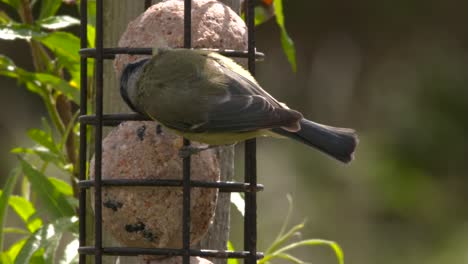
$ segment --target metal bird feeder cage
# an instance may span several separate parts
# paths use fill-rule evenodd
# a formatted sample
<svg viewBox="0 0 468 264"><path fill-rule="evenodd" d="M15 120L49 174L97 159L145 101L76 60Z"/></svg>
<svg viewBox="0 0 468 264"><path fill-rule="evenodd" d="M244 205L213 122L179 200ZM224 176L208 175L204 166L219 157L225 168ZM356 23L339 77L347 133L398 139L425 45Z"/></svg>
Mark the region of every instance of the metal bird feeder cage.
<svg viewBox="0 0 468 264"><path fill-rule="evenodd" d="M254 264L263 254L257 251L257 233L256 222L257 212L256 192L262 189L262 186L257 184L256 155L256 139L245 141L245 182L195 182L190 180L190 173L191 161L190 157L183 159L183 180L102 180L102 151L103 127L116 125L124 121L150 120L146 117L136 114L103 114L103 60L108 59L113 59L116 54L151 54L151 47L139 48L103 48L103 0L96 0L96 48L92 49L87 47L87 24L88 20L87 7L87 0L81 0L81 98L80 121L80 155L79 232L79 264L86 264L86 255L94 255L96 264L101 264L104 255L132 256L143 255L182 256L184 264L190 263L190 257L195 256L215 258L235 258L244 259L246 263ZM182 248L147 248L125 247L103 247L102 208L102 197L101 193L104 186L171 186L183 188L183 209ZM211 188L217 188L221 192L245 192L244 241L244 251L232 251L209 249L191 249L190 244L190 193L192 187ZM256 59L254 24L254 0L247 0L246 19L248 30L248 50L224 52L224 56L235 57L247 57L249 71L255 75L255 57ZM88 115L87 103L87 62L88 58L93 58L95 62L95 81L96 93L95 115ZM94 190L94 226L95 230L94 245L86 245L86 200L87 190ZM95 130L95 180L86 179L87 170L86 166L87 156L87 126L94 126ZM191 48L191 0L184 0L184 48ZM151 5L151 1L145 0L146 9ZM184 145L190 145L189 141L184 138Z"/></svg>

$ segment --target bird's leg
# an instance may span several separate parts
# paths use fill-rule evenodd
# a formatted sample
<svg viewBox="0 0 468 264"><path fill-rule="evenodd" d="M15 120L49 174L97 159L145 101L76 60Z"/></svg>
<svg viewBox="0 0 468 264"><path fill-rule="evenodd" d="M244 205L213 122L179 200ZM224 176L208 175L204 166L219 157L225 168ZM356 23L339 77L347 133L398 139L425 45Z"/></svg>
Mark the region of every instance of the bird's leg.
<svg viewBox="0 0 468 264"><path fill-rule="evenodd" d="M186 158L192 155L200 153L202 151L209 150L207 149L212 149L218 147L223 146L225 145L210 145L194 146L190 145L188 146L184 146L179 149L179 154L178 152L179 157L184 158ZM231 145L227 145L225 146L229 146Z"/></svg>

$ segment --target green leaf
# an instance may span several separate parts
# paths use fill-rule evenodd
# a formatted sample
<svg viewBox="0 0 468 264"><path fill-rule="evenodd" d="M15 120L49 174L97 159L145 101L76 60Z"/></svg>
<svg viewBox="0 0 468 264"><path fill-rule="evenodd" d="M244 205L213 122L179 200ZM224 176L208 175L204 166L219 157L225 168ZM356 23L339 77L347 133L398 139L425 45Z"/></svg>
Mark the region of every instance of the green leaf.
<svg viewBox="0 0 468 264"><path fill-rule="evenodd" d="M54 16L60 7L62 3L62 0L42 0L42 6L41 4L39 19L42 19L47 18L51 16Z"/></svg>
<svg viewBox="0 0 468 264"><path fill-rule="evenodd" d="M75 216L72 217L66 217L57 219L52 223L44 226L31 235L21 249L21 250L15 260L15 264L21 264L28 263L35 252L42 248L45 248L44 257L47 260L53 259L53 257L49 255L54 253L59 243L63 233L68 232L77 233L78 228L77 224L79 219Z"/></svg>
<svg viewBox="0 0 468 264"><path fill-rule="evenodd" d="M29 235L30 233L29 231L21 228L4 228L4 233L6 234L8 233L20 235Z"/></svg>
<svg viewBox="0 0 468 264"><path fill-rule="evenodd" d="M7 24L13 22L12 18L10 18L6 12L2 11L0 11L0 24Z"/></svg>
<svg viewBox="0 0 468 264"><path fill-rule="evenodd" d="M20 6L20 0L0 0L0 2L2 2L9 5L15 9L18 10Z"/></svg>
<svg viewBox="0 0 468 264"><path fill-rule="evenodd" d="M48 34L46 33L41 31L29 25L23 24L18 24L14 23L16 24L0 25L0 39L9 40L21 39L28 40L28 41L32 38L39 38L44 37Z"/></svg>
<svg viewBox="0 0 468 264"><path fill-rule="evenodd" d="M18 169L14 169L10 174L6 182L3 190L4 190L0 195L0 252L3 251L3 242L4 236L3 238L4 233L3 230L5 225L6 217L8 213L8 204L19 174L19 170Z"/></svg>
<svg viewBox="0 0 468 264"><path fill-rule="evenodd" d="M235 251L235 249L231 241L229 240L228 239L227 245L227 249L231 251ZM239 264L239 263L238 259L230 258L229 258L227 262L229 264Z"/></svg>
<svg viewBox="0 0 468 264"><path fill-rule="evenodd" d="M31 182L32 188L37 194L37 195L42 202L49 214L52 219L56 219L62 217L71 216L75 214L75 211L73 207L66 198L66 196L57 190L57 188L50 182L48 178L39 171L34 168L27 162L23 159L19 158L24 173L30 182Z"/></svg>
<svg viewBox="0 0 468 264"><path fill-rule="evenodd" d="M27 239L26 238L24 239L19 240L10 247L7 253L10 259L13 261L15 260L18 254L23 246L26 242Z"/></svg>
<svg viewBox="0 0 468 264"><path fill-rule="evenodd" d="M264 7L260 5L255 7L255 26L257 26L269 20L272 16Z"/></svg>
<svg viewBox="0 0 468 264"><path fill-rule="evenodd" d="M58 191L67 196L73 196L73 192L72 187L68 183L64 181L53 177L49 177L49 181L53 184Z"/></svg>
<svg viewBox="0 0 468 264"><path fill-rule="evenodd" d="M69 58L69 60L78 63L80 58L79 56L80 42L79 38L74 35L70 33L56 31L58 32L53 32L45 36L38 37L34 39L36 39L45 45L53 52L58 56L65 56Z"/></svg>
<svg viewBox="0 0 468 264"><path fill-rule="evenodd" d="M10 200L9 204L18 215L23 221L30 232L34 232L43 225L42 220L38 216L36 210L34 206L31 202L20 196L12 196Z"/></svg>
<svg viewBox="0 0 468 264"><path fill-rule="evenodd" d="M45 147L53 153L59 155L60 151L53 140L52 135L49 134L42 130L38 129L29 129L27 133L30 138L37 143Z"/></svg>
<svg viewBox="0 0 468 264"><path fill-rule="evenodd" d="M12 264L13 262L8 253L6 252L0 252L0 263L5 264Z"/></svg>
<svg viewBox="0 0 468 264"><path fill-rule="evenodd" d="M304 264L305 262L289 254L284 253L276 255L276 258L284 259L289 261L293 263L300 264Z"/></svg>
<svg viewBox="0 0 468 264"><path fill-rule="evenodd" d="M79 91L78 89L72 86L66 81L54 75L45 73L34 73L34 78L42 84L47 85L56 90L61 92L62 93L69 99L79 104L79 100L80 96Z"/></svg>
<svg viewBox="0 0 468 264"><path fill-rule="evenodd" d="M293 72L296 72L297 68L296 59L296 55L294 42L292 40L289 36L286 29L283 8L282 0L274 0L274 5L276 16L276 21L281 31L281 43L284 51L292 68Z"/></svg>
<svg viewBox="0 0 468 264"><path fill-rule="evenodd" d="M61 16L55 16L47 17L47 18L36 21L37 24L43 28L53 30L66 28L72 26L80 25L80 21L77 19L73 17L65 15Z"/></svg>
<svg viewBox="0 0 468 264"><path fill-rule="evenodd" d="M93 48L95 45L95 27L89 24L87 26L87 30L88 44L90 48Z"/></svg>
<svg viewBox="0 0 468 264"><path fill-rule="evenodd" d="M307 240L304 240L290 244L276 251L272 254L267 256L258 263L263 263L278 256L279 255L283 254L287 251L300 247L307 246L329 246L334 252L337 258L339 264L344 264L344 257L343 252L340 246L335 242L326 240L318 239L311 239Z"/></svg>
<svg viewBox="0 0 468 264"><path fill-rule="evenodd" d="M65 67L69 72L73 80L76 84L80 84L80 58L79 54L80 44L80 39L74 35L70 33L64 32L52 32L46 36L34 38L39 41L52 51L57 58L58 65L61 67Z"/></svg>
<svg viewBox="0 0 468 264"><path fill-rule="evenodd" d="M36 155L42 160L46 162L51 162L55 164L59 167L62 167L63 165L62 161L61 156L58 155L53 153L48 149L46 147L40 146L36 146L32 148L15 148L11 150L12 153L17 154L31 154Z"/></svg>
<svg viewBox="0 0 468 264"><path fill-rule="evenodd" d="M266 252L268 254L269 254L275 251L279 248L290 239L300 230L304 228L304 223L302 223L297 225L292 228L285 234L276 239L274 242Z"/></svg>
<svg viewBox="0 0 468 264"><path fill-rule="evenodd" d="M0 75L6 76L8 77L15 78L22 83L26 83L27 89L34 93L38 94L43 97L47 96L47 92L44 87L41 86L35 79L34 74L26 71L21 68L17 67L12 60L5 56L0 55Z"/></svg>

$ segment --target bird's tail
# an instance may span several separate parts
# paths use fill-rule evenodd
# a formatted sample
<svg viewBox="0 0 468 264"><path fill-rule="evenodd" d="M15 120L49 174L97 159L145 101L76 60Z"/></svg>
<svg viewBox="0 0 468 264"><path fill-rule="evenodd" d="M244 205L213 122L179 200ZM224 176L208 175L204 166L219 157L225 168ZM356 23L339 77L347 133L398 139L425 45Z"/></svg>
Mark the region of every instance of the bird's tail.
<svg viewBox="0 0 468 264"><path fill-rule="evenodd" d="M280 128L276 129L273 129L273 132L296 140L307 145L314 147L336 159L346 163L350 162L353 158L353 154L358 143L358 137L353 129L332 127L320 124L304 119L300 120L301 130L294 132L290 132Z"/></svg>

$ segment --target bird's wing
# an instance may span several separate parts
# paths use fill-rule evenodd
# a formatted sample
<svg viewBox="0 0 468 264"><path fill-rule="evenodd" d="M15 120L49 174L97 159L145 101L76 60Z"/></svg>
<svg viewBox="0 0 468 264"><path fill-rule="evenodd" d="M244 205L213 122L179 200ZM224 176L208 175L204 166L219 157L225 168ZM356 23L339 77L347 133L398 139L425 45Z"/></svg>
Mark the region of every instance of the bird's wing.
<svg viewBox="0 0 468 264"><path fill-rule="evenodd" d="M294 125L302 117L300 113L292 110L275 107L261 96L257 95L226 95L230 98L220 100L224 102L213 105L207 113L205 121L201 123L193 125L190 129L191 132L244 132L262 129L268 129Z"/></svg>
<svg viewBox="0 0 468 264"><path fill-rule="evenodd" d="M208 57L208 67L215 67L218 69L209 72L217 72L218 76L212 76L208 79L207 83L211 82L214 87L223 87L226 92L223 96L217 95L216 96L208 95L204 102L209 102L210 107L207 110L205 121L194 125L189 129L193 132L244 132L262 129L268 129L282 127L298 130L299 128L298 121L303 117L300 113L285 107L261 88L249 74L245 76L221 62Z"/></svg>

